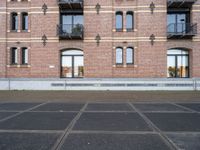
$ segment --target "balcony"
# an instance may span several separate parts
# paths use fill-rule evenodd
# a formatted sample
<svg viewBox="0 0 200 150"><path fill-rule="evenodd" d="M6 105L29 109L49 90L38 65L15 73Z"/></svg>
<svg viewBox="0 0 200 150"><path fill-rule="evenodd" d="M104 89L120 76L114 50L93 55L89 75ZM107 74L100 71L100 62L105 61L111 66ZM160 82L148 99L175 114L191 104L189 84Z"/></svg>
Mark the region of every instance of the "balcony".
<svg viewBox="0 0 200 150"><path fill-rule="evenodd" d="M167 28L167 38L170 39L186 39L191 38L197 34L197 24L185 23L171 23L173 24L169 24Z"/></svg>
<svg viewBox="0 0 200 150"><path fill-rule="evenodd" d="M71 40L78 39L83 39L84 29L83 25L79 24L61 24L57 26L57 31L58 35L60 38L61 39L67 39Z"/></svg>
<svg viewBox="0 0 200 150"><path fill-rule="evenodd" d="M83 9L83 0L57 0L58 2L59 7L62 9L70 9L71 10L78 9L80 9L78 10Z"/></svg>
<svg viewBox="0 0 200 150"><path fill-rule="evenodd" d="M168 9L169 8L189 8L198 0L167 0Z"/></svg>

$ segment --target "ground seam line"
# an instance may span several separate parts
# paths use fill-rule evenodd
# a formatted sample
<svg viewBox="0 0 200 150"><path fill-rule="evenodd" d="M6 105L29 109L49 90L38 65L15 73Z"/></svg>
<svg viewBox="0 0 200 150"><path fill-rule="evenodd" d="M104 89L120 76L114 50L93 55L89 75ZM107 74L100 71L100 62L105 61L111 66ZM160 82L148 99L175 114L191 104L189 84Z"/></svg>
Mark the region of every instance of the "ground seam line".
<svg viewBox="0 0 200 150"><path fill-rule="evenodd" d="M199 113L199 112L189 108L181 105L179 104L173 103L169 103L180 108L182 108L191 112L195 113Z"/></svg>
<svg viewBox="0 0 200 150"><path fill-rule="evenodd" d="M88 104L88 101L79 112L70 123L64 131L63 133L51 149L54 150L59 150L64 143L66 138L67 138L70 133L70 132L74 126L77 121L80 117L84 111Z"/></svg>
<svg viewBox="0 0 200 150"><path fill-rule="evenodd" d="M12 115L0 120L0 122L2 122L15 117L20 115L26 112L28 112L43 105L47 104L49 102L45 102L40 104L25 110L17 112L16 114Z"/></svg>
<svg viewBox="0 0 200 150"><path fill-rule="evenodd" d="M164 143L168 145L171 150L177 150L179 149L174 143L170 141L160 129L149 119L141 112L140 111L140 110L136 108L133 104L129 102L129 104L132 108L136 109L135 110L144 120L155 132L159 134Z"/></svg>
<svg viewBox="0 0 200 150"><path fill-rule="evenodd" d="M64 131L60 130L0 130L0 133L61 133Z"/></svg>

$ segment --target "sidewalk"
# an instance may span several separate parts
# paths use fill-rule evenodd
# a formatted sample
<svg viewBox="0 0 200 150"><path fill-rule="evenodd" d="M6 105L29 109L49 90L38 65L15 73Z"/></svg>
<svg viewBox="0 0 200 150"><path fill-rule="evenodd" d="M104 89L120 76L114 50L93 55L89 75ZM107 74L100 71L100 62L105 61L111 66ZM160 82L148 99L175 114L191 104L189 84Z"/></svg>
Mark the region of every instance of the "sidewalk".
<svg viewBox="0 0 200 150"><path fill-rule="evenodd" d="M175 91L171 92L163 91L156 91L152 92L148 91L139 92L127 91L0 91L0 102L44 102L48 101L59 102L103 102L101 101L108 102L152 102L150 101L157 102L189 102L200 101L200 92L190 91L185 91L179 92Z"/></svg>

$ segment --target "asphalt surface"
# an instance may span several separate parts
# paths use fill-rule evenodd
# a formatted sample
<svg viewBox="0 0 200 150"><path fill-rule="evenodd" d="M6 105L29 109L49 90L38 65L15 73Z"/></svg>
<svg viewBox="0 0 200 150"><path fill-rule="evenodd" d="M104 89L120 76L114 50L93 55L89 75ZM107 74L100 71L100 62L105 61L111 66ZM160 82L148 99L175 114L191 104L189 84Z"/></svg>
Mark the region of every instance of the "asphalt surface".
<svg viewBox="0 0 200 150"><path fill-rule="evenodd" d="M0 101L0 150L200 150L200 102L171 102L105 102L73 102L52 102L48 101L42 102L14 102Z"/></svg>

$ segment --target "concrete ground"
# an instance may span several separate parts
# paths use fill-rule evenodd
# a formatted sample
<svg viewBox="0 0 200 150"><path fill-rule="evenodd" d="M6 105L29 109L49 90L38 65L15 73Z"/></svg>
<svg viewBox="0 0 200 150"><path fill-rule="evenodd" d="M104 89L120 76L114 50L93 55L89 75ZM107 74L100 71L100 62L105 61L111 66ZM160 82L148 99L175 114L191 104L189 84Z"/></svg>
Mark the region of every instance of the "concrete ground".
<svg viewBox="0 0 200 150"><path fill-rule="evenodd" d="M156 102L187 102L191 101L193 102L198 101L196 102L200 101L200 91L172 91L174 92L166 91L158 91L154 92L150 91L136 91L138 92L130 91L0 91L0 101L11 102L44 102L48 101L57 102L107 102L147 102L151 101Z"/></svg>
<svg viewBox="0 0 200 150"><path fill-rule="evenodd" d="M0 94L0 149L5 150L84 150L200 150L200 92L108 92L64 92L60 91L56 92L45 91L41 92L32 91L2 91Z"/></svg>

